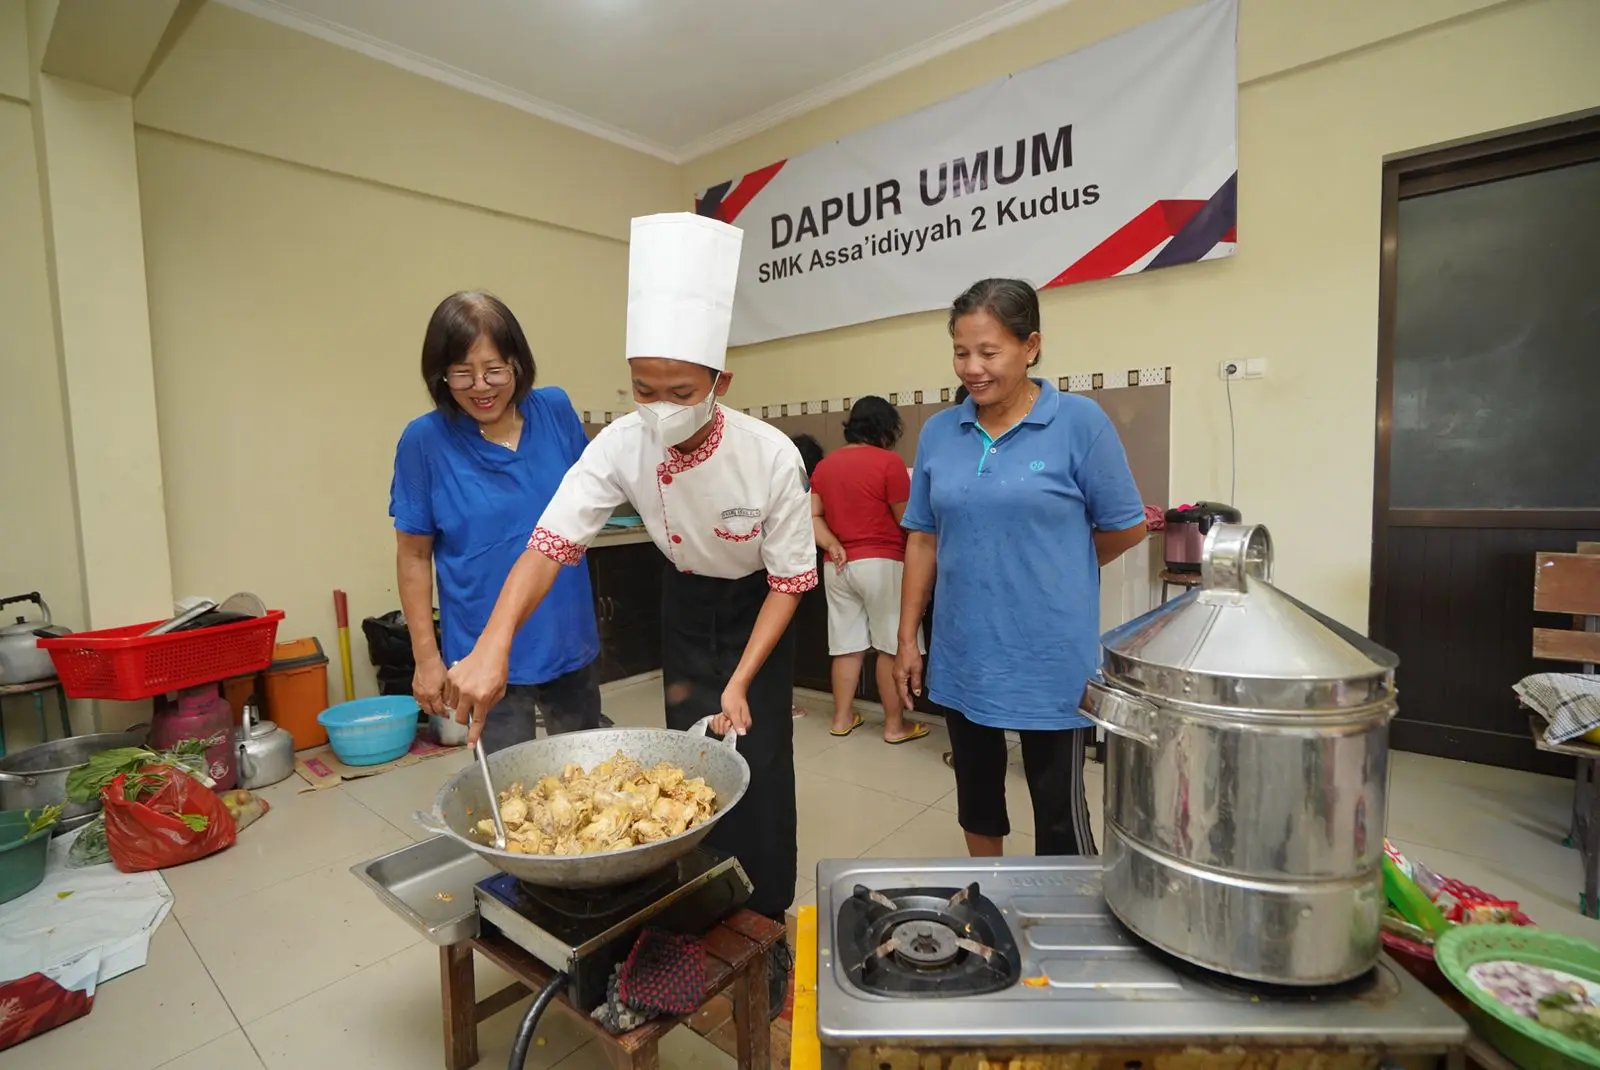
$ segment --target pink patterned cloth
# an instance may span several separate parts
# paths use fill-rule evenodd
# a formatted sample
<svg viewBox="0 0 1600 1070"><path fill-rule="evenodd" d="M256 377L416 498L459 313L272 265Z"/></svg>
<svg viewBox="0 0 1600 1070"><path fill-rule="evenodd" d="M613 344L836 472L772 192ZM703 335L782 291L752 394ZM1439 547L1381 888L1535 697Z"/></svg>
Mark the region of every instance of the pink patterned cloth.
<svg viewBox="0 0 1600 1070"><path fill-rule="evenodd" d="M1156 506L1146 505L1144 509L1146 529L1151 532L1160 532L1164 530L1164 510Z"/></svg>

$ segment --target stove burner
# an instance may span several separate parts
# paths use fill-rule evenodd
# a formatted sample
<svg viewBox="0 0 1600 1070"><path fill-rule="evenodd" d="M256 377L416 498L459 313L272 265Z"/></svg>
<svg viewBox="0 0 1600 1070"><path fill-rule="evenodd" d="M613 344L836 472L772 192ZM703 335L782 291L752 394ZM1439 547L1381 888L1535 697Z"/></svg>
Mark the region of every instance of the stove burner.
<svg viewBox="0 0 1600 1070"><path fill-rule="evenodd" d="M629 912L653 901L681 882L677 865L670 866L626 884L602 889L567 889L534 885L526 882L518 882L519 891L530 900L569 918L578 919L602 919Z"/></svg>
<svg viewBox="0 0 1600 1070"><path fill-rule="evenodd" d="M1020 955L1002 913L972 885L962 889L908 889L895 897L860 885L840 909L837 931L841 958L853 983L867 992L893 997L978 995L1004 990L1020 979Z"/></svg>
<svg viewBox="0 0 1600 1070"><path fill-rule="evenodd" d="M891 952L899 956L901 960L914 967L925 969L941 967L954 960L963 948L959 939L950 927L939 922L918 920L901 923L890 933L890 939L875 953L881 955Z"/></svg>

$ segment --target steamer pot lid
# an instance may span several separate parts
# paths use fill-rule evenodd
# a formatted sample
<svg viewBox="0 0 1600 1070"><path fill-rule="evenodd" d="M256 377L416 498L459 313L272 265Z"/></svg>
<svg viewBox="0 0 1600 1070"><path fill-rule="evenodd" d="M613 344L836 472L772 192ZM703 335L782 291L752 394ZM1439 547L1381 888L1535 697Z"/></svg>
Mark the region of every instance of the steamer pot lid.
<svg viewBox="0 0 1600 1070"><path fill-rule="evenodd" d="M1119 668L1137 667L1141 691L1166 691L1154 680L1198 676L1221 682L1240 681L1245 689L1258 692L1277 680L1288 686L1351 684L1358 692L1393 692L1392 676L1399 659L1388 650L1281 591L1271 583L1272 547L1268 530L1260 525L1218 524L1207 535L1202 553L1202 583L1182 596L1104 634L1102 642L1107 656L1107 676L1115 676ZM1187 695L1174 692L1168 696L1182 701Z"/></svg>

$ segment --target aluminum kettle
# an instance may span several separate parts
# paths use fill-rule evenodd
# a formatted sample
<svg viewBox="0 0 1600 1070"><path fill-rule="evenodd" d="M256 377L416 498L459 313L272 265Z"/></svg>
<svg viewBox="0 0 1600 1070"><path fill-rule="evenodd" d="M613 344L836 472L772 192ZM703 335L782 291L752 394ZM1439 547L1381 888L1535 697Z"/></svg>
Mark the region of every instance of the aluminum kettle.
<svg viewBox="0 0 1600 1070"><path fill-rule="evenodd" d="M26 594L0 598L0 610L15 604L30 602L39 608L40 615L32 619L19 615L11 625L0 625L0 684L15 685L54 679L57 674L48 652L37 647L38 637L57 637L70 634L70 630L52 624L50 610L37 591Z"/></svg>
<svg viewBox="0 0 1600 1070"><path fill-rule="evenodd" d="M275 784L287 778L294 771L294 745L291 735L271 722L261 720L255 706L249 702L244 707L242 723L237 730L236 741L238 760L238 783L241 788L256 789Z"/></svg>

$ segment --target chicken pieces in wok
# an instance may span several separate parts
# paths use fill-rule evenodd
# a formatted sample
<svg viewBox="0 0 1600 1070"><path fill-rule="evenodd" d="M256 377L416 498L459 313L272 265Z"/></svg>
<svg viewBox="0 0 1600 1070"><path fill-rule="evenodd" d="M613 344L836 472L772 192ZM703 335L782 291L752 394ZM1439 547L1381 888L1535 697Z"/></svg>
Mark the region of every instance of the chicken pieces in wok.
<svg viewBox="0 0 1600 1070"><path fill-rule="evenodd" d="M538 855L572 856L621 850L677 835L708 820L717 808L716 792L700 777L686 777L684 769L664 762L646 770L636 761L619 752L590 771L569 763L558 776L546 776L529 788L517 783L499 793L500 816L505 826L508 852ZM492 838L495 830L492 818L477 821L476 830Z"/></svg>

